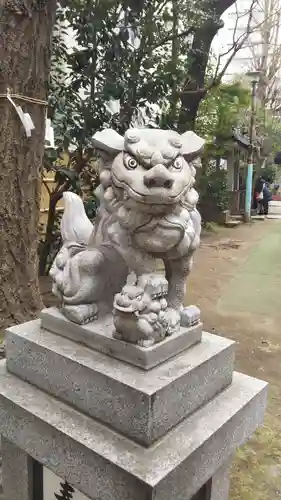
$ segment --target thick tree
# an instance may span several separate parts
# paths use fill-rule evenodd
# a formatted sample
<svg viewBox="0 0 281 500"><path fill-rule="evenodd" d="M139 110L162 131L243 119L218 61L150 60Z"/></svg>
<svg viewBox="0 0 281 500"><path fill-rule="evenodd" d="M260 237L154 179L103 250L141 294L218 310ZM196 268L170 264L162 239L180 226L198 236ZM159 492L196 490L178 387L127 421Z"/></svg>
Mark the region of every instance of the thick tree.
<svg viewBox="0 0 281 500"><path fill-rule="evenodd" d="M45 115L46 109L43 103L31 100L45 101L47 97L51 47L51 37L55 18L56 0L3 0L0 5L0 114L1 118L0 123L0 327L19 322L31 317L42 307L37 276L38 266L37 260L39 207L40 203L40 173L44 148ZM31 133L31 137L27 137L19 117L10 101L5 96L8 88L13 95L19 96L13 98L17 106L21 106L24 112L29 113L35 126ZM20 96L27 97L26 101Z"/></svg>

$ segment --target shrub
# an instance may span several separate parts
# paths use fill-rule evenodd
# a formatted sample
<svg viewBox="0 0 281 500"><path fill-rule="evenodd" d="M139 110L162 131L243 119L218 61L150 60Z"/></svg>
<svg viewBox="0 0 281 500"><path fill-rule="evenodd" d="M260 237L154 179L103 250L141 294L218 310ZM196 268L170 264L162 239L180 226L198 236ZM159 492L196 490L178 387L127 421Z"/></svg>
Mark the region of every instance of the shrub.
<svg viewBox="0 0 281 500"><path fill-rule="evenodd" d="M209 162L205 167L199 176L197 187L199 194L199 211L201 212L202 220L204 225L209 221L215 222L219 220L222 213L229 208L229 193L227 181L227 174L226 170L223 170L214 165L213 162Z"/></svg>

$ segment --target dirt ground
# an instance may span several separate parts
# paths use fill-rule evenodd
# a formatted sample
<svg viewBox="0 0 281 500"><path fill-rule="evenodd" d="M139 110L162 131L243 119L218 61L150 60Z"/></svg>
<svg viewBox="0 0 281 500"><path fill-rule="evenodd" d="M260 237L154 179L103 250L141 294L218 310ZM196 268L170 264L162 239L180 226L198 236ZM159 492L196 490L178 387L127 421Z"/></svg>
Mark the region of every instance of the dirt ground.
<svg viewBox="0 0 281 500"><path fill-rule="evenodd" d="M270 385L268 411L264 426L258 431L253 439L245 447L238 451L232 472L231 500L273 500L281 498L281 370L280 358L281 352L280 327L281 323L281 284L278 277L281 264L281 221L259 221L251 226L240 226L235 229L227 229L220 231L219 238L212 237L203 239L202 245L198 252L193 272L189 280L186 302L200 305L203 316L204 326L206 330L231 338L237 342L236 353L236 369L249 375L266 380ZM270 247L270 241L276 237L280 238L270 254L266 255L264 249ZM270 296L266 303L263 298Z"/></svg>
<svg viewBox="0 0 281 500"><path fill-rule="evenodd" d="M281 498L281 366L280 362L281 348L280 332L281 316L281 221L273 220L266 220L247 225L242 225L234 229L220 228L216 234L210 233L203 236L201 247L197 252L193 271L188 282L186 304L197 304L202 312L205 330L231 338L237 342L236 369L249 375L266 380L270 383L270 391L268 411L265 423L250 442L237 453L232 472L231 500L273 500ZM49 292L50 285L47 279L42 284L43 299L46 305L52 305L54 301Z"/></svg>

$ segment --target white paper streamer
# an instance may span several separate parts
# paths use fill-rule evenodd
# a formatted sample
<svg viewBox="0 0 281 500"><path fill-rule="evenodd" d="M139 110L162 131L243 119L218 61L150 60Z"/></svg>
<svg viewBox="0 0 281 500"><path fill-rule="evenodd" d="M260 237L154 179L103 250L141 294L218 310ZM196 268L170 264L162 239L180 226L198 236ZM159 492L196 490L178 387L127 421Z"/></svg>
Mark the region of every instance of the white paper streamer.
<svg viewBox="0 0 281 500"><path fill-rule="evenodd" d="M54 130L51 123L51 119L47 118L46 117L45 128L45 142L48 143L44 146L46 147L55 148L54 135Z"/></svg>
<svg viewBox="0 0 281 500"><path fill-rule="evenodd" d="M35 127L33 123L32 119L29 113L24 113L21 107L22 106L17 106L11 97L9 92L7 90L7 98L11 104L12 104L16 111L20 119L25 130L26 136L29 137L31 136L31 132Z"/></svg>

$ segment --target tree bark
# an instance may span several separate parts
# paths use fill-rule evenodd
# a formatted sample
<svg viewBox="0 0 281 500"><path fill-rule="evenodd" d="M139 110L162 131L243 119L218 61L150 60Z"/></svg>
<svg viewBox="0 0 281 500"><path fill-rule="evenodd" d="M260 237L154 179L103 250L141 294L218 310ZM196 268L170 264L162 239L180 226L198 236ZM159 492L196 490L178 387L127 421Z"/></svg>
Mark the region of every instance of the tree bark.
<svg viewBox="0 0 281 500"><path fill-rule="evenodd" d="M188 72L188 81L181 98L181 107L178 122L178 130L182 133L189 129L194 129L196 117L201 100L204 98L207 92L205 89L205 75L208 62L209 54L214 36L218 33L219 27L217 23L211 19L207 19L195 32L191 52L192 63Z"/></svg>
<svg viewBox="0 0 281 500"><path fill-rule="evenodd" d="M45 114L46 109L43 105L31 103L15 98L15 102L31 115L35 127L30 138L26 137L24 129L14 108L7 98L0 97L0 193L0 328L34 317L42 307L38 278L38 222L40 210L41 182L41 172L44 149ZM14 94L45 100L47 95L51 52L51 36L55 18L56 0L2 0L0 8L0 94L5 94L8 88Z"/></svg>
<svg viewBox="0 0 281 500"><path fill-rule="evenodd" d="M188 75L185 87L181 97L181 107L178 120L178 130L182 133L189 129L194 130L198 109L201 101L206 95L208 90L205 87L205 76L212 43L215 36L221 27L220 17L229 7L235 3L235 0L205 0L205 10L211 14L194 32L194 36L191 49L187 56L192 61L188 71ZM202 8L204 12L204 4Z"/></svg>

